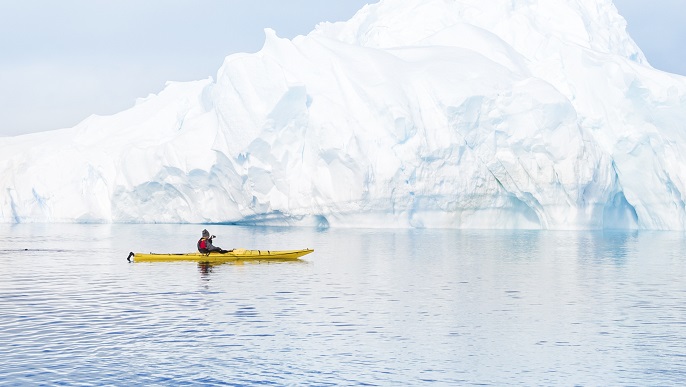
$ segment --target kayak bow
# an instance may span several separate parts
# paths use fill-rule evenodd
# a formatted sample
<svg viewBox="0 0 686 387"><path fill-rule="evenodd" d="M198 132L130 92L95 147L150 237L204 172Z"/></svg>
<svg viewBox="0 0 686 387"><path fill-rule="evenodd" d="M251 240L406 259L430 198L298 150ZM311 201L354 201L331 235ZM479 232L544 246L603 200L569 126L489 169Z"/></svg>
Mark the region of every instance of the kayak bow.
<svg viewBox="0 0 686 387"><path fill-rule="evenodd" d="M257 250L235 249L226 253L212 252L208 254L197 253L137 253L131 252L127 258L128 261L141 262L162 262L185 261L206 262L215 263L237 261L245 261L252 260L256 261L265 260L283 261L296 260L305 255L312 253L314 249L288 250L277 251L271 250Z"/></svg>

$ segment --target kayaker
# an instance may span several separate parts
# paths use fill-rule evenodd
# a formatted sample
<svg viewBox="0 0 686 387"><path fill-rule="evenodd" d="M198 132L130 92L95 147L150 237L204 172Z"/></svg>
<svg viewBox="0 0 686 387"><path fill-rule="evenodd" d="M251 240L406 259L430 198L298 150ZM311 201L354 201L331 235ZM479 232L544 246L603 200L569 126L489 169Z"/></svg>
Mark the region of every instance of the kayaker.
<svg viewBox="0 0 686 387"><path fill-rule="evenodd" d="M207 229L202 230L202 235L201 239L197 243L197 247L199 252L204 254L208 254L211 252L215 251L223 254L229 252L229 250L225 250L212 244L212 239L216 236L212 235L211 237Z"/></svg>

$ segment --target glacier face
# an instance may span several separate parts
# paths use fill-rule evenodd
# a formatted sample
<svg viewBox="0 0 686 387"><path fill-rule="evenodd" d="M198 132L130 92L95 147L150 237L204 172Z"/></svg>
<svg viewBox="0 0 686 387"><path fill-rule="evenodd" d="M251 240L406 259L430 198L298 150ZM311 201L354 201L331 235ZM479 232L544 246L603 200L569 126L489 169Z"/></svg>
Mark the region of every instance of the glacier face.
<svg viewBox="0 0 686 387"><path fill-rule="evenodd" d="M268 29L262 51L229 55L214 79L168 84L161 93L139 100L133 108L108 117L92 116L73 128L0 139L0 186L4 193L0 202L0 222L214 222L331 227L421 227L571 229L627 228L685 230L685 166L686 78L654 70L625 31L625 23L610 0L385 0L364 7L348 22L319 24L310 34L287 41Z"/></svg>

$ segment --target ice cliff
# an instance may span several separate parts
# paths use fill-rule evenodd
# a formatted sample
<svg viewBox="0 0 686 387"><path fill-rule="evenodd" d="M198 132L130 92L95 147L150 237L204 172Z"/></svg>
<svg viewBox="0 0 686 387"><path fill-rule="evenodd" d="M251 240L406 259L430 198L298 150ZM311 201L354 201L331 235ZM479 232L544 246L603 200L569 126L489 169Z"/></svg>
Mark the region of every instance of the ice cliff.
<svg viewBox="0 0 686 387"><path fill-rule="evenodd" d="M229 55L214 79L168 84L162 92L140 100L130 109L108 117L92 116L73 128L0 139L0 222L214 222L331 227L416 227L582 229L624 228L686 230L686 78L652 69L625 30L625 22L610 0L385 0L364 7L348 22L319 24L310 34L288 40L267 29L264 47L258 53Z"/></svg>

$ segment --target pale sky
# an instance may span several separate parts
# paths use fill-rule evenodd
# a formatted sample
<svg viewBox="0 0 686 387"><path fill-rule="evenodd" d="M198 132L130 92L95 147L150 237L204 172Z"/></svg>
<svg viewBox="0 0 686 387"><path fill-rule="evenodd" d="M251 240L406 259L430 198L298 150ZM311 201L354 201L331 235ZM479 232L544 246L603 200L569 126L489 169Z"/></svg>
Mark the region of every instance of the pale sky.
<svg viewBox="0 0 686 387"><path fill-rule="evenodd" d="M0 137L74 126L91 114L109 115L131 107L137 98L160 92L167 80L186 81L214 77L226 56L238 52L257 52L264 41L263 28L273 28L279 37L290 38L310 32L319 21L346 21L364 5L377 0L62 0L0 0ZM618 9L628 21L630 34L643 50L652 66L662 70L686 75L686 23L681 22L686 14L686 0L615 0Z"/></svg>

